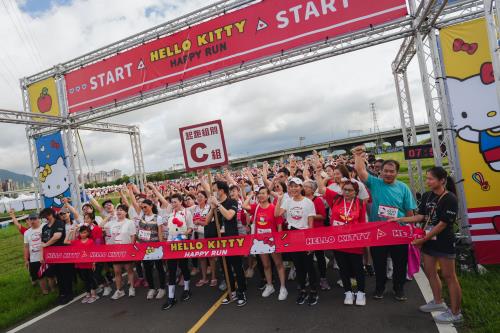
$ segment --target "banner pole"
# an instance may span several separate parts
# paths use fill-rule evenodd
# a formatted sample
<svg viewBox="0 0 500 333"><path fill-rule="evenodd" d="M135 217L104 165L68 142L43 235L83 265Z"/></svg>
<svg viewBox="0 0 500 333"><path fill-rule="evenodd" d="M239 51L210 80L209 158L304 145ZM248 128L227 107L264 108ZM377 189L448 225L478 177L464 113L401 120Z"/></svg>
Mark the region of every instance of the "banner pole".
<svg viewBox="0 0 500 333"><path fill-rule="evenodd" d="M222 255L222 260L225 277L228 292L228 296L231 301L233 301L232 292L229 278L229 274L227 266L226 257ZM218 216L218 212L215 208L214 215L216 225L217 233L217 234L219 238L221 237L220 224ZM212 191L213 186L212 177L211 173L209 169L206 169L207 174L210 188L210 195L213 195L213 189Z"/></svg>

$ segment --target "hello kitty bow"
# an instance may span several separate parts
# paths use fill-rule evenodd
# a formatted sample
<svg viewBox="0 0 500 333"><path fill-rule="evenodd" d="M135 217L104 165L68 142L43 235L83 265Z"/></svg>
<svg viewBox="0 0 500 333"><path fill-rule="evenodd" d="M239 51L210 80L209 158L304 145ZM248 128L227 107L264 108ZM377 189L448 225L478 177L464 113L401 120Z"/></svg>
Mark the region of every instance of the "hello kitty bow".
<svg viewBox="0 0 500 333"><path fill-rule="evenodd" d="M462 51L468 53L466 54L472 55L477 51L478 47L478 43L467 43L463 40L459 38L458 38L454 40L453 45L453 50L454 52L458 52Z"/></svg>
<svg viewBox="0 0 500 333"><path fill-rule="evenodd" d="M46 179L52 172L51 166L48 164L46 164L42 171L39 175L39 178L41 182L45 182Z"/></svg>
<svg viewBox="0 0 500 333"><path fill-rule="evenodd" d="M480 72L480 74L481 82L486 85L489 84L494 83L495 81L492 63L490 62L486 62L481 65Z"/></svg>

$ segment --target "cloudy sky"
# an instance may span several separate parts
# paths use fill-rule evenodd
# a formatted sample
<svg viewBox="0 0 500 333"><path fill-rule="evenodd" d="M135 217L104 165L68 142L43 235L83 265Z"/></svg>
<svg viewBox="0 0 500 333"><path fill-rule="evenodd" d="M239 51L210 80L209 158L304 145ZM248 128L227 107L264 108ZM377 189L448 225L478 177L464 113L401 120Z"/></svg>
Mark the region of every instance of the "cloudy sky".
<svg viewBox="0 0 500 333"><path fill-rule="evenodd" d="M397 41L261 77L107 119L111 122L140 125L146 171L163 170L183 161L177 128L191 124L220 118L223 122L230 158L290 147L298 145L298 136L304 136L307 144L346 137L348 130L362 130L368 134L372 125L369 102L376 103L380 129L400 128L396 96L390 65L401 42ZM42 70L204 6L215 1L211 0L19 0L0 0L0 39L2 43L0 54L0 108L18 110L22 109L19 78L31 75ZM117 168L129 173L133 170L129 137L125 135L87 132L82 131L81 135L89 165L92 160L96 171ZM28 148L23 125L0 124L0 168L30 174ZM420 82L415 59L410 69L410 81L417 125L426 122ZM93 168L82 160L84 171Z"/></svg>

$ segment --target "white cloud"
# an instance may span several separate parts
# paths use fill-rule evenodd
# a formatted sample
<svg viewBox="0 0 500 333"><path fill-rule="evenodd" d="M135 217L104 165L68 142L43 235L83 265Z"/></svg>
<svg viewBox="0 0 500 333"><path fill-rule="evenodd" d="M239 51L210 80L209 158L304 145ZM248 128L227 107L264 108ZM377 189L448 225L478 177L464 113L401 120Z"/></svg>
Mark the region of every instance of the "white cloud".
<svg viewBox="0 0 500 333"><path fill-rule="evenodd" d="M246 81L154 106L110 119L113 123L140 124L146 171L163 170L183 160L178 137L178 128L185 125L219 118L223 121L228 147L233 157L297 145L299 136L306 136L306 144L345 136L349 128L367 131L372 127L369 103L376 102L380 128L400 127L396 96L390 65L401 42L397 41ZM18 109L22 107L18 79L72 58L206 5L208 1L196 0L145 0L141 1L129 0L80 0L64 6L56 6L33 17L21 12L27 29L39 47L43 67L34 60L25 42L19 38L15 28L5 11L0 11L0 38L5 46L0 56L0 108ZM129 137L125 135L81 132L89 165L93 159L96 170L118 168L130 173L133 169ZM24 126L0 124L0 141L9 143L0 146L1 160L0 167L29 174L30 168ZM424 110L417 67L414 63L409 69L417 123L424 123L426 118Z"/></svg>

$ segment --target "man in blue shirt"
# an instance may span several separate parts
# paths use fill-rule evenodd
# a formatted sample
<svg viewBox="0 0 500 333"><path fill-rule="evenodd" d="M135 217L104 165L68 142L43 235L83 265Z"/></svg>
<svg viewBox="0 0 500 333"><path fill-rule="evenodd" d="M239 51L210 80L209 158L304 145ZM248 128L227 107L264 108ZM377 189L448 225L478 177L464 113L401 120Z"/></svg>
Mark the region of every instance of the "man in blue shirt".
<svg viewBox="0 0 500 333"><path fill-rule="evenodd" d="M417 206L410 190L407 185L397 180L399 168L399 163L394 160L385 160L382 165L380 178L370 175L367 171L365 161L365 150L363 146L359 146L352 150L355 157L355 167L359 177L367 186L371 192L372 204L369 214L369 222L384 221L394 218L408 216L413 216L413 211ZM393 287L395 294L395 298L400 301L404 301L407 299L404 292L404 284L406 280L407 268L408 245L394 245L388 246L371 247L371 252L375 270L376 278L376 287L374 299L383 299L385 290L387 261L389 254L392 259L394 268L393 277Z"/></svg>

